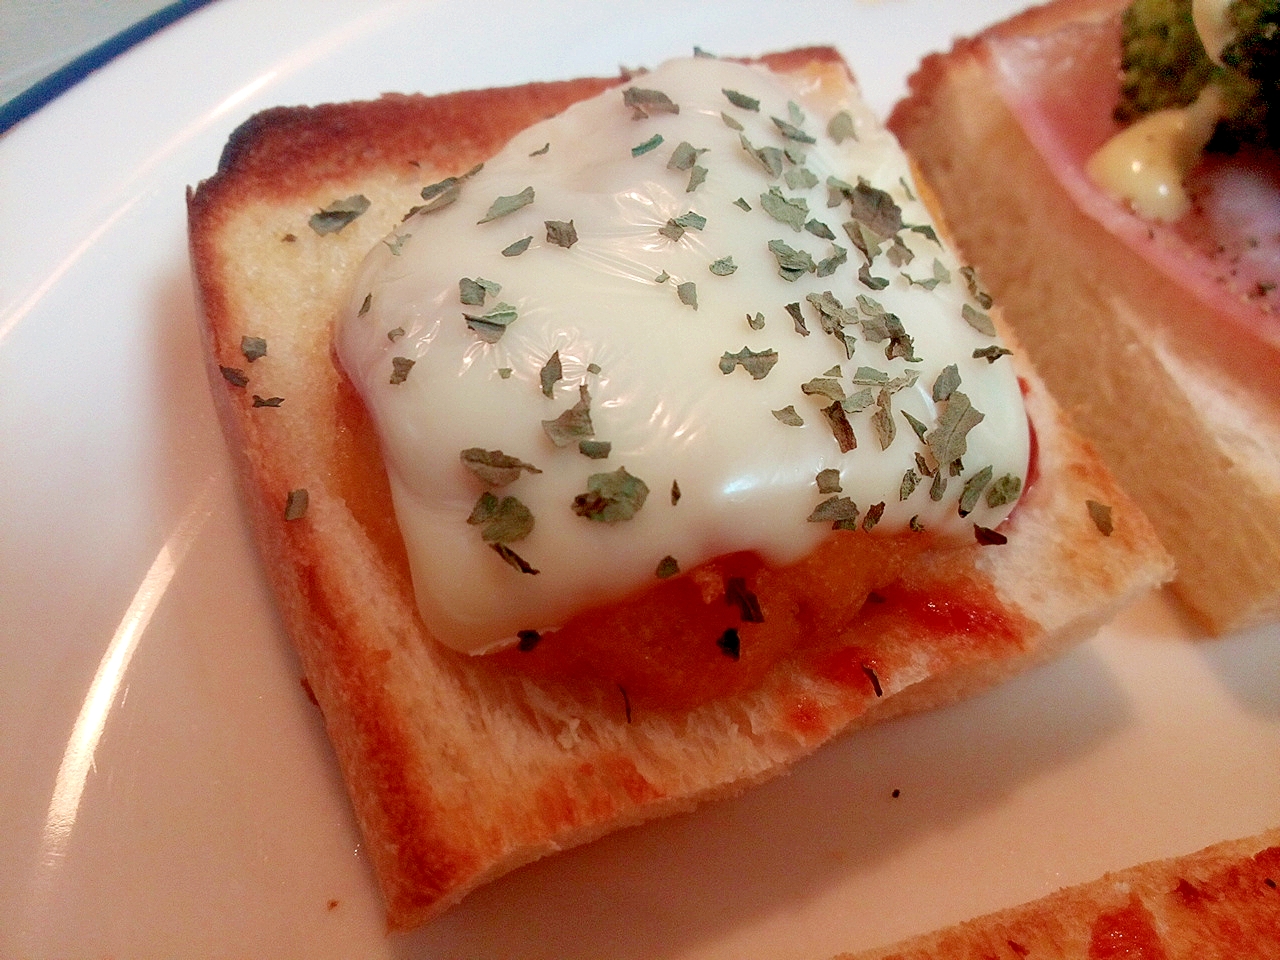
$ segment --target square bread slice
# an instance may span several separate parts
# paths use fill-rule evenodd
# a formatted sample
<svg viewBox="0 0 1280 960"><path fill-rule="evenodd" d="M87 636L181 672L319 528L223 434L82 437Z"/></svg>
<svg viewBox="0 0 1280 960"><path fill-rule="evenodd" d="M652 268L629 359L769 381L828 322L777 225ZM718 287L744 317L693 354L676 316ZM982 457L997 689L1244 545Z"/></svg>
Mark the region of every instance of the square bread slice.
<svg viewBox="0 0 1280 960"><path fill-rule="evenodd" d="M1144 517L1116 486L1093 452L1068 428L1034 372L1013 347L1035 437L1034 473L997 546L963 545L939 560L985 581L1011 619L992 618L990 630L918 621L884 624L870 643L875 666L839 676L784 659L752 690L678 711L629 711L612 689L587 694L448 649L434 640L419 617L377 438L358 395L335 358L331 332L361 258L420 200L423 186L469 170L526 127L623 81L609 78L265 111L235 130L214 175L189 193L190 249L202 310L212 393L242 478L249 521L309 688L322 711L383 891L392 929L411 928L449 907L478 885L540 857L624 827L738 793L777 774L837 734L898 714L933 707L986 688L1088 636L1125 604L1169 578L1170 563ZM812 48L763 58L771 69L853 84L852 76L834 50ZM307 225L317 210L357 193L371 201L367 211L339 232L320 235ZM1099 523L1089 504L1109 506L1110 523Z"/></svg>
<svg viewBox="0 0 1280 960"><path fill-rule="evenodd" d="M1102 960L1128 958L1168 960L1270 960L1280 955L1280 828L1251 837L1224 842L1188 855L1145 863L1057 892L1036 901L968 921L888 947L842 956L837 960L1060 960Z"/></svg>

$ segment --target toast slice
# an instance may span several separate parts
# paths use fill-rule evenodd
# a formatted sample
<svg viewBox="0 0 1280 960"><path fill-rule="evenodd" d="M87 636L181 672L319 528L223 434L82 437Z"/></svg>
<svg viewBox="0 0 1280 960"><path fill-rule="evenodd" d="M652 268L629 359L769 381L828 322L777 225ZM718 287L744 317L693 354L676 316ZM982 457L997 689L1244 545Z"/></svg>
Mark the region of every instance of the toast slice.
<svg viewBox="0 0 1280 960"><path fill-rule="evenodd" d="M1055 960L1136 957L1164 960L1265 960L1280 954L1280 828L1251 837L1225 842L1188 855L1141 864L1021 905L888 947L842 956L839 960L977 960L992 958Z"/></svg>
<svg viewBox="0 0 1280 960"><path fill-rule="evenodd" d="M423 186L470 170L528 125L621 82L614 77L431 96L385 96L378 101L270 110L251 118L231 137L215 175L188 194L191 256L202 307L212 393L242 477L249 517L285 623L334 745L394 929L407 929L437 914L481 884L532 860L620 828L736 793L774 776L842 731L974 693L1078 642L1130 601L1169 577L1170 564L1146 520L1113 482L1092 451L1070 431L1031 368L1015 355L1035 436L1035 472L996 546L962 545L928 562L986 584L992 608L963 622L894 615L882 608L860 629L858 649L819 637L851 656L853 669L817 668L812 658L783 659L751 689L679 710L631 710L615 688L594 691L533 677L499 659L456 653L434 640L419 617L378 440L365 408L333 353L332 329L362 258L420 200ZM814 48L763 58L775 72L852 85L852 77L834 50ZM356 193L369 199L368 210L341 230L321 235L307 225L315 212ZM1099 524L1088 503L1110 507L1110 524Z"/></svg>
<svg viewBox="0 0 1280 960"><path fill-rule="evenodd" d="M1225 272L1220 282L1192 287L1185 265L1169 265L1184 245L1166 246L1170 231L1149 232L1146 223L1092 189L1080 164L1115 128L1111 113L1119 97L1120 15L1124 0L1061 0L1030 10L923 62L888 123L931 186L958 247L1002 304L1006 320L1078 428L1095 444L1112 472L1148 515L1177 563L1176 593L1211 632L1221 633L1280 618L1280 356L1275 313L1257 289L1232 292ZM1248 202L1274 208L1277 180L1259 174L1255 182L1273 184ZM1222 236L1224 247L1257 245L1256 238Z"/></svg>

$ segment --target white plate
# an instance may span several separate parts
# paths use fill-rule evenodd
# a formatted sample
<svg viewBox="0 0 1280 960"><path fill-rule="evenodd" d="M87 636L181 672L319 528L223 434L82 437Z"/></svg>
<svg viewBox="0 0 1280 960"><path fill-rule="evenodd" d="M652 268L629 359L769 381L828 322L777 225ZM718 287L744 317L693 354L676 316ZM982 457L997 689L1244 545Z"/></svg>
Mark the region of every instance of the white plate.
<svg viewBox="0 0 1280 960"><path fill-rule="evenodd" d="M221 0L129 52L0 139L0 956L596 957L819 958L891 939L1035 896L1138 860L1178 853L1280 823L1280 632L1277 628L1201 643L1170 602L1153 596L1072 655L975 701L852 736L745 798L620 834L525 869L473 895L459 908L415 935L386 937L377 893L327 744L267 595L208 397L185 254L183 188L212 173L227 133L253 110L273 104L359 98L390 90L441 90L614 71L692 49L742 53L834 41L855 67L874 106L887 111L919 56L1010 12L1021 0L884 2L556 3Z"/></svg>

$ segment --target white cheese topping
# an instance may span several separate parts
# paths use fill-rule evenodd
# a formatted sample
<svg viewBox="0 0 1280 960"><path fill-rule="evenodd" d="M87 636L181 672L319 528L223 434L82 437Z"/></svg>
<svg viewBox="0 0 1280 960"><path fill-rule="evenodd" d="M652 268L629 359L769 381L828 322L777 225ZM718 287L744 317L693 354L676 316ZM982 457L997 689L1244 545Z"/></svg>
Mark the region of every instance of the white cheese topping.
<svg viewBox="0 0 1280 960"><path fill-rule="evenodd" d="M857 526L883 508L876 533L919 528L972 541L974 524L994 528L1013 506L993 493L1021 483L1028 460L1028 428L1015 372L993 336L975 329L989 323L956 261L934 238L902 152L844 80L814 73L803 86L757 66L697 58L675 61L523 132L478 172L456 184L457 201L409 217L368 255L337 331L338 354L376 419L423 620L443 643L477 653L509 643L520 629L550 630L575 613L654 583L659 562L671 556L683 571L731 551L755 551L774 565L797 561L829 534L835 518ZM633 517L606 523L605 501L586 498L594 474L638 477L649 494ZM609 443L607 458L588 458L574 438L559 447L544 426L582 401L585 387L593 441ZM462 450L504 451L533 467L499 488L463 465ZM486 490L491 508L512 496L532 514L533 528L475 523ZM831 416L843 409L857 446L843 453ZM967 516L961 516L961 492L990 477ZM680 109L675 114L626 89L662 92ZM951 399L934 401L935 381L945 390L950 364L960 378ZM557 351L563 377L543 391L542 372ZM815 478L822 471L838 471L840 492L821 492ZM572 223L576 238L551 236L547 221ZM829 176L848 185L829 206ZM963 449L959 476L937 457L956 457ZM828 520L810 521L816 507L827 502ZM788 249L802 254L787 280ZM483 536L501 539L506 560ZM908 473L917 487L902 498Z"/></svg>

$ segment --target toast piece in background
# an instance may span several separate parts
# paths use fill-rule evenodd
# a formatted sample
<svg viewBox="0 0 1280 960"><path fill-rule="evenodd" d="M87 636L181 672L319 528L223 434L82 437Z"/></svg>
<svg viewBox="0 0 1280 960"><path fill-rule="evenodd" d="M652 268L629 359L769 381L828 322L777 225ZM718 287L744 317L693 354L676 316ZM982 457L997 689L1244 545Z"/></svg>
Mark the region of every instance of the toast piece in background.
<svg viewBox="0 0 1280 960"><path fill-rule="evenodd" d="M214 176L188 195L191 253L199 291L213 395L243 482L250 517L285 624L334 744L387 904L390 927L406 930L447 908L475 887L534 859L629 825L732 795L773 776L838 733L901 713L933 707L990 686L1088 636L1120 608L1169 577L1169 561L1143 516L1115 485L1093 452L1070 431L1031 368L1015 355L1035 434L1034 472L998 546L963 545L926 560L933 574L988 583L992 605L982 627L892 614L892 606L843 630L858 642L837 648L860 657L841 665L802 657L781 661L756 688L681 711L632 711L614 687L586 692L533 678L494 659L457 653L434 641L419 618L376 434L354 388L334 358L331 331L364 255L419 202L423 186L469 171L518 131L620 81L577 81L433 96L387 96L378 101L265 111L235 131ZM765 57L767 66L854 93L848 69L833 50L817 49ZM318 233L307 225L317 211L357 193L370 201L367 211L336 232ZM1090 502L1111 508L1105 532L1087 507Z"/></svg>
<svg viewBox="0 0 1280 960"><path fill-rule="evenodd" d="M1280 320L1269 305L1266 283L1232 292L1231 275L1239 252L1205 251L1203 239L1156 229L1091 187L1082 163L1117 127L1111 115L1119 97L1120 15L1124 0L1061 0L1030 10L924 60L888 122L933 192L950 233L1003 308L1006 320L1077 427L1094 443L1115 475L1148 515L1178 565L1174 590L1209 630L1217 634L1280 618ZM1219 276L1191 284L1175 258L1188 256L1220 258ZM1247 203L1276 208L1280 179L1262 169ZM1192 178L1192 193L1203 207L1212 202L1207 184ZM1225 247L1256 247L1256 236L1220 237Z"/></svg>
<svg viewBox="0 0 1280 960"><path fill-rule="evenodd" d="M1050 895L1036 901L968 921L888 947L842 956L837 960L1107 960L1111 958L1140 958L1144 960L1270 960L1280 955L1280 828L1248 838L1225 842L1188 855L1141 864Z"/></svg>

